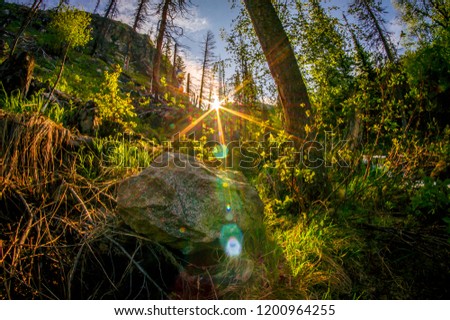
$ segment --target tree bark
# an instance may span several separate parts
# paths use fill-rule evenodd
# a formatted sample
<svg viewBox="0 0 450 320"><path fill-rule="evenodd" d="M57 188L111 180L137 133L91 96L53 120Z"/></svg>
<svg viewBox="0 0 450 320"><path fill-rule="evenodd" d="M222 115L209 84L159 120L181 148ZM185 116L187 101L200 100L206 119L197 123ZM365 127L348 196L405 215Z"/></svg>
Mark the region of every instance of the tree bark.
<svg viewBox="0 0 450 320"><path fill-rule="evenodd" d="M203 54L202 72L199 99L199 108L202 108L204 90L205 88L205 83L207 74L207 70L209 66L211 60L212 52L215 46L215 42L213 33L210 31L208 31L205 40L204 45L205 43Z"/></svg>
<svg viewBox="0 0 450 320"><path fill-rule="evenodd" d="M162 56L162 49L164 37L167 25L168 14L170 5L172 0L165 0L163 6L161 15L161 19L159 29L156 46L156 49L154 58L153 63L152 86L152 91L156 94L160 93L160 72Z"/></svg>
<svg viewBox="0 0 450 320"><path fill-rule="evenodd" d="M136 12L134 16L134 22L132 28L133 31L127 42L127 46L124 65L124 70L128 70L129 65L131 58L131 46L135 39L134 40L135 35L145 21L147 14L149 2L149 0L140 0L137 7Z"/></svg>
<svg viewBox="0 0 450 320"><path fill-rule="evenodd" d="M207 42L205 45L204 57L203 60L202 69L202 73L201 80L199 98L199 108L202 108L203 98L204 85L206 73L206 64L208 52Z"/></svg>
<svg viewBox="0 0 450 320"><path fill-rule="evenodd" d="M173 86L177 88L178 88L177 75L177 67L176 63L178 52L178 44L176 41L174 47L173 64L171 81Z"/></svg>
<svg viewBox="0 0 450 320"><path fill-rule="evenodd" d="M269 66L270 71L277 86L285 119L285 130L290 134L300 139L307 139L308 133L305 127L311 123L306 113L311 111L311 106L306 87L302 76L293 50L289 40L280 20L272 4L271 0L243 0L250 17L255 31Z"/></svg>
<svg viewBox="0 0 450 320"><path fill-rule="evenodd" d="M188 99L188 103L190 103L190 82L191 82L190 78L191 76L189 72L187 76L186 92Z"/></svg>

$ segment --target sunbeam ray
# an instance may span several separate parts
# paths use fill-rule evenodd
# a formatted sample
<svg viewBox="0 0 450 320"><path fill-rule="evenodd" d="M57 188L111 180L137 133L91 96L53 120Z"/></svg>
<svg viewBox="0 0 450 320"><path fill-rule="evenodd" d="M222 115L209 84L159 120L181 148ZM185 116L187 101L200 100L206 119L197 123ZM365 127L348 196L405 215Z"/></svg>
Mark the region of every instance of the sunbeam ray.
<svg viewBox="0 0 450 320"><path fill-rule="evenodd" d="M225 139L223 130L222 123L220 115L220 113L219 109L215 109L217 114L218 134L219 132L219 141L222 146L225 146Z"/></svg>
<svg viewBox="0 0 450 320"><path fill-rule="evenodd" d="M184 136L185 135L197 125L202 121L215 110L213 109L206 111L200 118L199 118L189 125L179 133L180 136Z"/></svg>
<svg viewBox="0 0 450 320"><path fill-rule="evenodd" d="M220 109L239 117L254 123L259 125L263 127L266 127L272 130L276 131L280 131L280 130L273 127L262 122L257 120L251 116L225 107L221 106Z"/></svg>

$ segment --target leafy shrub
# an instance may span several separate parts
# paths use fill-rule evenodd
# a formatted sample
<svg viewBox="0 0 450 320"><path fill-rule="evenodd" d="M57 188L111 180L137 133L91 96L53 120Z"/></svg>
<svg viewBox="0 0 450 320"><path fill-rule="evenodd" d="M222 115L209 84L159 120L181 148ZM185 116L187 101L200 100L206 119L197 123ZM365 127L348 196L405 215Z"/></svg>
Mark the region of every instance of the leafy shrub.
<svg viewBox="0 0 450 320"><path fill-rule="evenodd" d="M68 49L86 45L92 38L91 33L93 29L89 27L91 20L91 16L89 13L79 10L74 7L63 5L53 16L49 26L58 41L54 45L59 45L63 44Z"/></svg>
<svg viewBox="0 0 450 320"><path fill-rule="evenodd" d="M448 187L450 184L450 180L443 181L439 180L433 180L432 178L426 177L423 182L423 186L419 188L411 198L411 211L420 218L427 220L438 218L442 218L450 213L449 209L450 205L450 188Z"/></svg>
<svg viewBox="0 0 450 320"><path fill-rule="evenodd" d="M101 120L106 120L119 123L127 129L135 128L136 124L132 119L136 117L130 96L129 94L121 94L118 84L118 80L122 70L119 65L115 65L112 72L105 71L104 74L105 79L101 86L99 93L95 95L94 100L99 105L99 115Z"/></svg>

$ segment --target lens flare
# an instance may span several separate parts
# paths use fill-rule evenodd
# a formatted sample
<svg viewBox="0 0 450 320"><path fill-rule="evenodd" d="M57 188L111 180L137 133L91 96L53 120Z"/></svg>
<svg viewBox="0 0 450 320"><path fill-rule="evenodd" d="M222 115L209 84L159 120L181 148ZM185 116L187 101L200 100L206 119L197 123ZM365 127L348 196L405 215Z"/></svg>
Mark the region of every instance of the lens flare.
<svg viewBox="0 0 450 320"><path fill-rule="evenodd" d="M223 107L221 107L221 109L231 114L256 124L262 127L264 127L268 128L272 130L278 131L277 129L271 126L270 126L263 122L259 121L253 117L249 115L230 109Z"/></svg>
<svg viewBox="0 0 450 320"><path fill-rule="evenodd" d="M205 113L199 118L193 122L180 132L179 135L181 136L185 135L191 130L195 127L209 115L214 111L211 109Z"/></svg>
<svg viewBox="0 0 450 320"><path fill-rule="evenodd" d="M230 237L227 242L227 244L225 250L226 254L230 257L235 257L240 256L240 255L242 251L242 246L240 242L234 237Z"/></svg>
<svg viewBox="0 0 450 320"><path fill-rule="evenodd" d="M229 212L231 211L231 206L232 205L228 204L226 206L226 211Z"/></svg>
<svg viewBox="0 0 450 320"><path fill-rule="evenodd" d="M236 225L238 224L228 224L223 226L221 230L220 237L220 242L224 251L227 256L232 257L237 257L241 255L243 246L243 235L241 229Z"/></svg>
<svg viewBox="0 0 450 320"><path fill-rule="evenodd" d="M226 145L216 145L213 150L212 152L215 158L218 159L223 159L227 157L228 155L228 149Z"/></svg>

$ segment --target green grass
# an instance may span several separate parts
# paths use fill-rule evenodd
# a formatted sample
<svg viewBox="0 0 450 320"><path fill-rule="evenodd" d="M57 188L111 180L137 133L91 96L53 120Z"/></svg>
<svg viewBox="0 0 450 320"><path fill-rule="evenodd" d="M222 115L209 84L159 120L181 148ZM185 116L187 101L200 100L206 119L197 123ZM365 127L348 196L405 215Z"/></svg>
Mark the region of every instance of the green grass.
<svg viewBox="0 0 450 320"><path fill-rule="evenodd" d="M144 141L130 141L122 137L110 137L106 138L94 138L91 147L83 146L77 153L77 172L88 179L100 180L113 177L123 177L130 174L135 174L150 166L153 161L160 153L160 149L155 147L153 143Z"/></svg>
<svg viewBox="0 0 450 320"><path fill-rule="evenodd" d="M20 91L14 91L8 95L4 90L0 95L0 100L1 108L8 112L19 114L24 113L40 113L47 102L44 96L38 93L28 98L24 98L20 93ZM55 103L51 103L45 110L43 114L58 124L62 124L65 116L64 108ZM0 84L0 88L2 88L1 83Z"/></svg>

